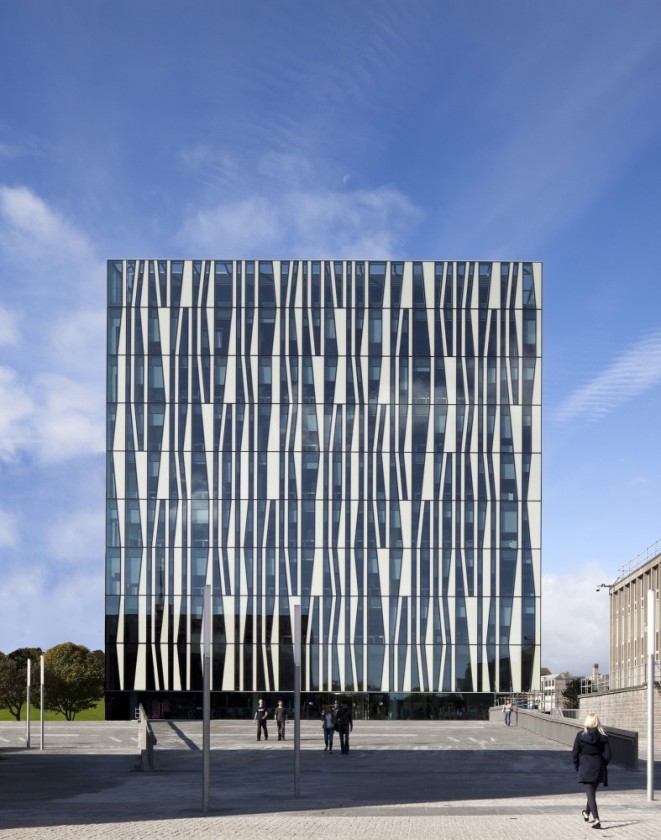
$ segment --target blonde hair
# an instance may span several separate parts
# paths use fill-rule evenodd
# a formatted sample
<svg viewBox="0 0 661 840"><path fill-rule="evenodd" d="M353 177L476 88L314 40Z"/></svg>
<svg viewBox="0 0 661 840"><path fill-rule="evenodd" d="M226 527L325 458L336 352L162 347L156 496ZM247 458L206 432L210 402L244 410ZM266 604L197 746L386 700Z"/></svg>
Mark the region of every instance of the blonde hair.
<svg viewBox="0 0 661 840"><path fill-rule="evenodd" d="M593 713L589 713L585 718L584 727L584 732L596 728L602 735L606 734L603 729L599 719L598 715Z"/></svg>

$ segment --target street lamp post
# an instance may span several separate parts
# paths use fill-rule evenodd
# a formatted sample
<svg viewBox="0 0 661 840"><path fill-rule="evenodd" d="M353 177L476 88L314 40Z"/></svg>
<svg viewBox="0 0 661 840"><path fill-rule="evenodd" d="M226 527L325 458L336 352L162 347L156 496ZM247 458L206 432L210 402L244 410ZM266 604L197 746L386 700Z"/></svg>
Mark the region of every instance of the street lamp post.
<svg viewBox="0 0 661 840"><path fill-rule="evenodd" d="M40 660L40 750L44 751L44 655L42 652Z"/></svg>
<svg viewBox="0 0 661 840"><path fill-rule="evenodd" d="M26 697L26 747L30 748L31 744L30 723L31 685L31 659L27 658L27 674Z"/></svg>
<svg viewBox="0 0 661 840"><path fill-rule="evenodd" d="M300 797L300 728L301 706L300 698L301 692L301 598L295 596L292 600L293 614L293 639L294 661L294 696L294 793L295 797Z"/></svg>
<svg viewBox="0 0 661 840"><path fill-rule="evenodd" d="M647 594L647 653L648 657L647 676L647 786L647 800L654 801L654 694L655 660L655 646L656 624L655 618L656 594L651 587Z"/></svg>
<svg viewBox="0 0 661 840"><path fill-rule="evenodd" d="M209 812L210 767L210 696L211 674L211 642L212 628L211 605L211 587L208 583L204 588L203 599L202 633L203 637L203 812Z"/></svg>

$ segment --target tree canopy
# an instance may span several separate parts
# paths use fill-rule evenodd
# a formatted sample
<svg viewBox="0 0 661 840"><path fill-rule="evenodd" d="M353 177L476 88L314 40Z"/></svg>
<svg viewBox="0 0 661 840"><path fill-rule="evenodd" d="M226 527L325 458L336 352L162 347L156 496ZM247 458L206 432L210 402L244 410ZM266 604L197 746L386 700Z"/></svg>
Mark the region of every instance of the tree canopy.
<svg viewBox="0 0 661 840"><path fill-rule="evenodd" d="M14 660L4 653L0 653L0 704L8 709L11 714L18 720L20 720L21 710L26 698L26 682L19 670Z"/></svg>
<svg viewBox="0 0 661 840"><path fill-rule="evenodd" d="M45 709L61 713L68 720L74 720L77 713L93 707L104 694L104 674L103 653L99 651L91 651L87 647L70 642L66 642L49 649L45 655L45 678L44 701Z"/></svg>
<svg viewBox="0 0 661 840"><path fill-rule="evenodd" d="M565 709L579 709L579 699L581 692L581 678L574 678L567 681L565 689L562 691L562 695L565 701Z"/></svg>
<svg viewBox="0 0 661 840"><path fill-rule="evenodd" d="M32 681L33 685L39 682L39 676L35 677L35 668L39 663L42 652L40 648L20 648L8 654L0 653L0 706L5 707L17 720L21 719L22 708L26 701L27 669L27 660L32 659Z"/></svg>

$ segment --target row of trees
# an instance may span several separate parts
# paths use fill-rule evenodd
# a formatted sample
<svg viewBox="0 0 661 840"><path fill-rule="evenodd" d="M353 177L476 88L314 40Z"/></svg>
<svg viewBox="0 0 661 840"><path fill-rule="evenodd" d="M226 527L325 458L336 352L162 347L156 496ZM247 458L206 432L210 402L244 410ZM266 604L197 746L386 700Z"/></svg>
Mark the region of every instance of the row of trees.
<svg viewBox="0 0 661 840"><path fill-rule="evenodd" d="M93 651L82 645L66 642L51 648L44 653L44 709L62 714L66 720L74 720L77 713L95 706L104 693L105 656L102 650ZM0 653L0 708L7 708L12 716L19 720L27 699L27 661L31 659L31 705L40 708L40 661L43 651L39 648L20 648L8 654Z"/></svg>

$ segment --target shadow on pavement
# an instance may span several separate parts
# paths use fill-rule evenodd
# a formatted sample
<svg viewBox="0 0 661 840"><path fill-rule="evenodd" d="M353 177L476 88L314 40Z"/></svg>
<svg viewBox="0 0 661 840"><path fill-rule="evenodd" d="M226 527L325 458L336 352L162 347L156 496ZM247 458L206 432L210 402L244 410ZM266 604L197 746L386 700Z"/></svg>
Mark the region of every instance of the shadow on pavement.
<svg viewBox="0 0 661 840"><path fill-rule="evenodd" d="M390 806L424 806L427 814L460 803L464 806L481 802L482 812L489 812L483 801L492 800L494 810L500 807L533 808L535 797L582 794L567 750L449 749L354 749L348 756L309 749L301 751L301 797L293 798L293 747L277 744L266 748L213 750L211 770L210 816L279 813L297 811L335 812L339 809L376 808ZM155 773L136 772L135 754L98 755L31 753L4 750L0 769L0 828L117 823L202 817L202 755L190 749L164 749L157 751ZM612 767L610 790L645 790L645 774ZM606 800L608 789L600 794Z"/></svg>

